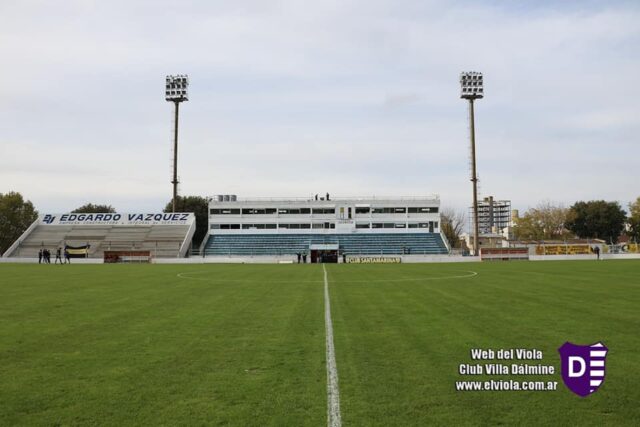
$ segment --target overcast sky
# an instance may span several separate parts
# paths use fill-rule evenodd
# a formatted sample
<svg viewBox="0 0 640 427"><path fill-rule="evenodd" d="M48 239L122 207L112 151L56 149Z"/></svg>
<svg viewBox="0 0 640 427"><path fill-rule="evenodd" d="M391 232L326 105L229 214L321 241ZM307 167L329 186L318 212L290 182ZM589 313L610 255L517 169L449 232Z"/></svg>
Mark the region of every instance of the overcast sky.
<svg viewBox="0 0 640 427"><path fill-rule="evenodd" d="M471 203L467 104L459 98L459 73L465 69L484 72L486 97L476 103L477 156L481 195L512 200L514 207L525 210L545 199L570 205L577 200L603 199L619 201L625 207L640 194L640 2L537 1L405 1L359 0L319 1L43 1L0 1L0 193L19 190L41 213L68 211L87 202L111 204L120 211L158 211L171 199L172 105L164 101L164 75L182 73L190 75L190 100L181 105L179 163L181 195L304 196L328 192L335 196L440 194L442 204L462 209Z"/></svg>

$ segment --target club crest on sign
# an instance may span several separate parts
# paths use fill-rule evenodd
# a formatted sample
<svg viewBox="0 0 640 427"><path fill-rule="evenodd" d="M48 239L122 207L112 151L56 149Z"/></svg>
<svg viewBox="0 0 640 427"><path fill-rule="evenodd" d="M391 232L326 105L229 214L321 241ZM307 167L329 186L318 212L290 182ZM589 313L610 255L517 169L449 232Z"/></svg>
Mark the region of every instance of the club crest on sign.
<svg viewBox="0 0 640 427"><path fill-rule="evenodd" d="M605 378L605 365L608 348L603 343L599 342L589 345L577 345L566 341L558 350L561 358L561 371L564 384L574 393L582 397L585 397L598 390L603 383Z"/></svg>

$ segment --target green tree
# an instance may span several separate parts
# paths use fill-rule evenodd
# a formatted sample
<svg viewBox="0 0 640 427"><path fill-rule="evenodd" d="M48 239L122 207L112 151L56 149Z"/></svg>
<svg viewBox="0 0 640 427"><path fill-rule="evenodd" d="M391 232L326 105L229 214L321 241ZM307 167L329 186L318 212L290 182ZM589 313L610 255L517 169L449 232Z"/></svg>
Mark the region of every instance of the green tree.
<svg viewBox="0 0 640 427"><path fill-rule="evenodd" d="M199 246L207 232L208 224L208 201L206 198L198 196L178 196L176 203L176 212L192 212L195 214L196 222L196 229L192 241L194 246ZM172 212L172 201L169 202L164 209L164 212Z"/></svg>
<svg viewBox="0 0 640 427"><path fill-rule="evenodd" d="M638 197L635 202L629 204L629 210L630 212L628 220L629 228L628 235L636 241L640 241L640 197Z"/></svg>
<svg viewBox="0 0 640 427"><path fill-rule="evenodd" d="M464 212L457 212L452 208L444 207L446 208L441 209L440 215L441 229L443 233L453 248L459 248L461 245L460 237L464 229L465 220L465 216Z"/></svg>
<svg viewBox="0 0 640 427"><path fill-rule="evenodd" d="M6 194L0 193L0 254L4 253L38 217L38 213L30 201L25 201L20 193L16 192L10 192Z"/></svg>
<svg viewBox="0 0 640 427"><path fill-rule="evenodd" d="M72 213L115 213L116 211L114 207L110 205L104 205L88 203L84 205L73 210Z"/></svg>
<svg viewBox="0 0 640 427"><path fill-rule="evenodd" d="M610 242L616 243L621 232L623 231L626 220L626 214L618 202L607 202L603 200L595 200L586 202L582 201L576 202L569 210L566 227L581 238L595 238L604 240Z"/></svg>
<svg viewBox="0 0 640 427"><path fill-rule="evenodd" d="M523 216L517 219L514 225L514 237L518 239L537 240L565 239L570 234L565 227L565 223L567 218L568 210L561 205L555 205L550 202L542 202L537 206L528 210Z"/></svg>

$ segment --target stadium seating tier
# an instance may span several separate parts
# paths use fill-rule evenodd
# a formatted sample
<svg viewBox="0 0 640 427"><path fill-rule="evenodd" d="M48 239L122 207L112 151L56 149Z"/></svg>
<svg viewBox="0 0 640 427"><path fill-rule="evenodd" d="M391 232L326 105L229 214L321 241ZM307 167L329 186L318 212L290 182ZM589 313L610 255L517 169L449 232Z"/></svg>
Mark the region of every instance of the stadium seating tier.
<svg viewBox="0 0 640 427"><path fill-rule="evenodd" d="M78 226L56 225L38 225L20 244L18 248L10 256L15 257L37 257L38 250L44 247L53 250L66 244L73 246L90 245L89 258L102 258L105 250L123 251L132 250L149 250L153 257L164 258L176 257L189 229L189 225L183 225L115 226L96 226L86 225Z"/></svg>
<svg viewBox="0 0 640 427"><path fill-rule="evenodd" d="M205 255L236 256L277 255L291 255L308 252L311 244L338 244L341 252L351 255L396 255L401 254L428 255L447 254L447 247L438 233L362 233L360 234L333 234L329 235L315 234L266 234L262 235L228 234L210 235L205 246Z"/></svg>

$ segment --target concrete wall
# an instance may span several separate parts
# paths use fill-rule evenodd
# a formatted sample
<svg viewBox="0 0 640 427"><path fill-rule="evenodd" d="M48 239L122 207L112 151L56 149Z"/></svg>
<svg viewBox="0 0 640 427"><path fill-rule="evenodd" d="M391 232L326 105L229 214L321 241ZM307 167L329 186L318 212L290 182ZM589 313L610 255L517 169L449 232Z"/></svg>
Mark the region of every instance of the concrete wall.
<svg viewBox="0 0 640 427"><path fill-rule="evenodd" d="M239 256L235 257L221 256L208 256L206 257L196 257L180 259L155 259L151 262L159 264L188 264L223 263L283 263L292 261L297 264L297 256L261 256L245 257ZM460 262L480 262L479 258L471 257L440 255L387 255L394 258L400 257L404 263ZM380 256L371 255L370 257L374 258ZM340 256L338 261L343 262ZM309 263L309 257L306 262Z"/></svg>
<svg viewBox="0 0 640 427"><path fill-rule="evenodd" d="M454 255L402 255L402 263L439 263L474 262L480 262L479 257L464 256Z"/></svg>
<svg viewBox="0 0 640 427"><path fill-rule="evenodd" d="M530 260L535 261L551 261L574 260L597 260L595 253L590 255L530 255ZM601 260L633 259L640 259L640 254L601 254L600 256Z"/></svg>
<svg viewBox="0 0 640 427"><path fill-rule="evenodd" d="M206 257L174 258L160 258L152 259L152 263L157 264L213 264L220 263L243 264L262 264L287 263L293 262L297 263L297 256L256 256L252 257L248 256L245 257L241 256L234 257L222 256L208 256Z"/></svg>
<svg viewBox="0 0 640 427"><path fill-rule="evenodd" d="M33 264L38 264L38 258L19 258L0 258L0 263L10 263ZM72 258L71 260L71 264L102 264L104 263L102 258L89 258L79 259L81 258L76 259ZM51 265L53 265L55 260L55 255L51 261Z"/></svg>
<svg viewBox="0 0 640 427"><path fill-rule="evenodd" d="M212 264L219 263L252 264L297 263L297 257L293 256L265 256L243 257L209 256L205 257L177 258L162 258L152 259L152 263L157 264ZM401 255L402 263L444 263L467 262L482 262L478 257L471 257L443 255ZM544 256L532 255L529 260L537 261L596 260L595 255L550 255ZM601 259L606 260L631 259L636 259L640 260L640 254L601 254ZM38 264L38 258L0 258L0 263L23 263ZM103 264L103 259L99 258L90 258L86 259L72 259L72 264ZM486 261L489 262L501 262L499 261Z"/></svg>

